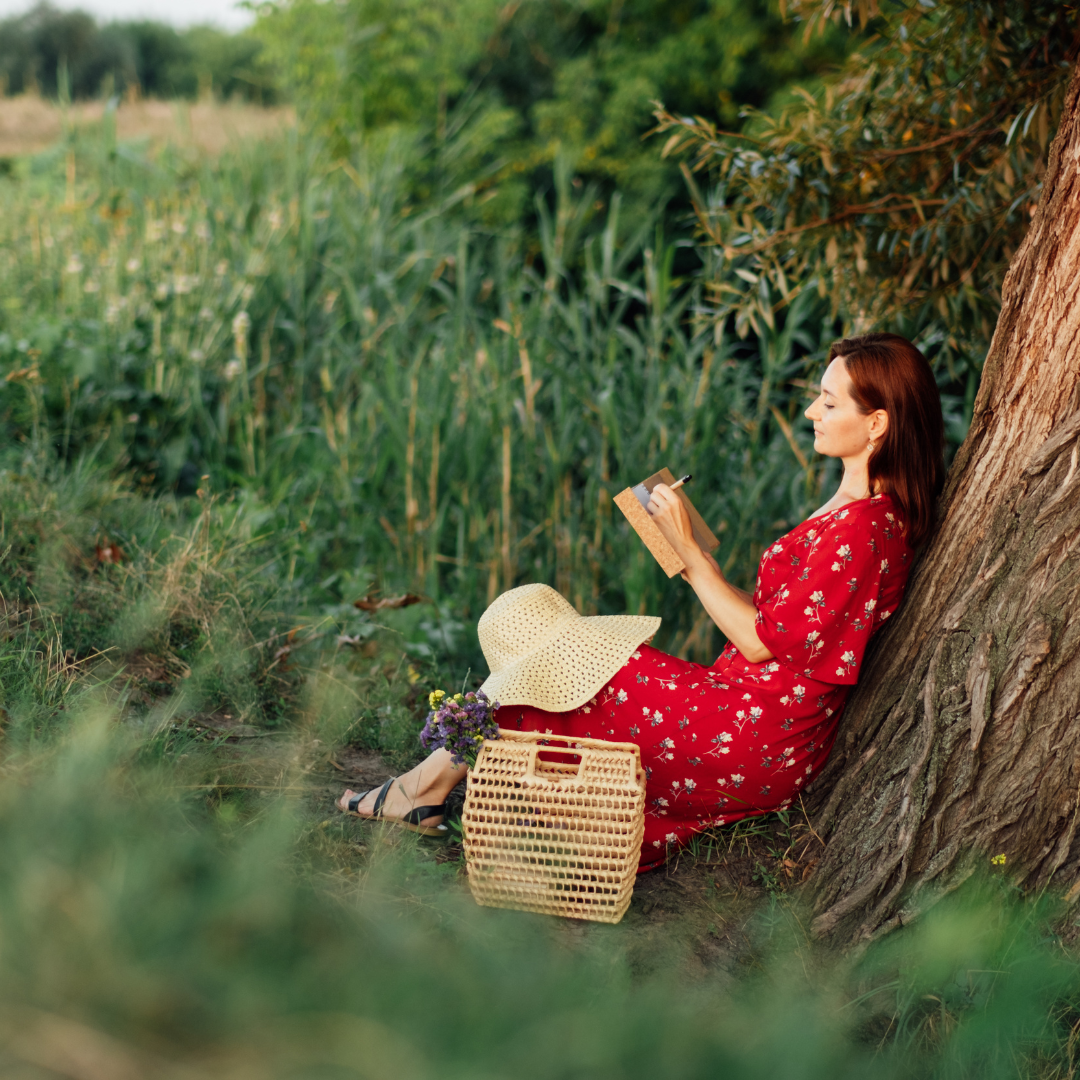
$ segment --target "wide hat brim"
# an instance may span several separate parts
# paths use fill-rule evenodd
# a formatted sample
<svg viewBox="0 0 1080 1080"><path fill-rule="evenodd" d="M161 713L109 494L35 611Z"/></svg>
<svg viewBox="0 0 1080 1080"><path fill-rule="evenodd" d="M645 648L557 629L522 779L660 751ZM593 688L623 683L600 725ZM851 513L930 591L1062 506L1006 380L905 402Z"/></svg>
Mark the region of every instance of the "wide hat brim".
<svg viewBox="0 0 1080 1080"><path fill-rule="evenodd" d="M535 650L490 675L481 688L487 697L503 706L525 705L551 712L566 712L576 709L592 699L628 660L637 648L653 637L661 623L661 617L618 615L614 616L580 616L567 620L554 637Z"/></svg>

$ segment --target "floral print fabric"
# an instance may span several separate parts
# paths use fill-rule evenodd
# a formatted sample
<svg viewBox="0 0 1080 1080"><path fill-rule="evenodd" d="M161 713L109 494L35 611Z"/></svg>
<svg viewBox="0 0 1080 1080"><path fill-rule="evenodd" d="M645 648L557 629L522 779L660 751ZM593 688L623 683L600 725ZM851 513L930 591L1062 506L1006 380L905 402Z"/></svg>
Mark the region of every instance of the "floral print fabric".
<svg viewBox="0 0 1080 1080"><path fill-rule="evenodd" d="M662 860L668 848L704 829L787 807L826 761L846 697L856 681L870 635L894 612L902 598L912 556L890 497L882 494L806 520L771 546L762 556L754 598L758 635L774 658L758 663L748 662L730 643L710 668L641 646L592 701L568 713L551 713L525 706L503 706L496 716L501 727L637 743L647 775L645 838L640 861L643 868Z"/></svg>

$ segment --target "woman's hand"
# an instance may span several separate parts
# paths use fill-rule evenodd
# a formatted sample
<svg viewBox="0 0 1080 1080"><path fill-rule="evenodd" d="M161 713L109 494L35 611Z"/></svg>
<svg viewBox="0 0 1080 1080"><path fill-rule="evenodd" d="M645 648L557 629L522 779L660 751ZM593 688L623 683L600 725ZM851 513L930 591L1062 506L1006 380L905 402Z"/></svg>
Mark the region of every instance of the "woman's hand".
<svg viewBox="0 0 1080 1080"><path fill-rule="evenodd" d="M657 484L651 494L647 509L660 531L687 565L681 575L693 588L708 613L718 627L748 661L758 663L772 658L773 654L759 639L756 627L757 612L751 595L730 585L713 557L699 547L694 537L688 512L676 493L666 484Z"/></svg>
<svg viewBox="0 0 1080 1080"><path fill-rule="evenodd" d="M665 538L678 554L686 560L686 552L691 551L698 553L699 549L693 534L692 526L688 512L679 495L666 484L658 483L651 493L647 509L653 520Z"/></svg>

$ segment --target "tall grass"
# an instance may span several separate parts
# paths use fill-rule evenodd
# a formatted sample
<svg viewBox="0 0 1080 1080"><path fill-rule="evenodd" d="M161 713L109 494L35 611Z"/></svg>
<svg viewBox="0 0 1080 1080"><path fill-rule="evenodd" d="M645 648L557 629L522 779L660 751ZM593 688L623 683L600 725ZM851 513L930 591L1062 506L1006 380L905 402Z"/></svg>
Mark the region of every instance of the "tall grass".
<svg viewBox="0 0 1080 1080"><path fill-rule="evenodd" d="M700 271L673 278L677 249L651 219L620 226L618 198L602 209L561 162L550 198L537 201L537 244L470 225L468 186L434 207L406 203L416 148L395 141L330 166L302 139L242 149L215 164L164 154L153 159L81 130L53 154L38 157L0 185L1 413L15 439L50 441L68 461L91 449L125 469L147 490L207 491L248 490L265 506L288 579L300 580L314 603L340 604L371 588L420 590L436 604L409 631L418 649L447 649L464 664L476 658L471 623L498 592L524 581L546 580L586 612L649 611L664 615L663 645L701 660L715 655L719 644L680 586L667 583L613 506L610 496L663 465L695 474L694 499L721 538L720 560L739 583L748 584L762 547L811 508L823 481L800 421L805 384L832 329L805 301L753 348L716 333L703 306L701 282L709 271L709 252L695 252Z"/></svg>

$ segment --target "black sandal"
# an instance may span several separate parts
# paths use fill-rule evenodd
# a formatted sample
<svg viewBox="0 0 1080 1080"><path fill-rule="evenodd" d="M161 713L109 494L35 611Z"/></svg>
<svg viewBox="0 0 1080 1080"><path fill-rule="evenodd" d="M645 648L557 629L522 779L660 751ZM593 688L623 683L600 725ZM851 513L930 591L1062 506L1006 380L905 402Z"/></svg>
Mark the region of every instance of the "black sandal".
<svg viewBox="0 0 1080 1080"><path fill-rule="evenodd" d="M450 831L445 822L435 826L426 826L419 824L427 818L446 814L446 803L436 806L426 806L415 808L402 818L387 817L383 813L383 807L388 793L393 783L397 782L398 777L390 777L379 790L372 813L368 819L381 821L394 825L400 826L428 837L447 837ZM343 812L364 818L358 811L359 804L375 789L371 789L355 796L348 801Z"/></svg>

